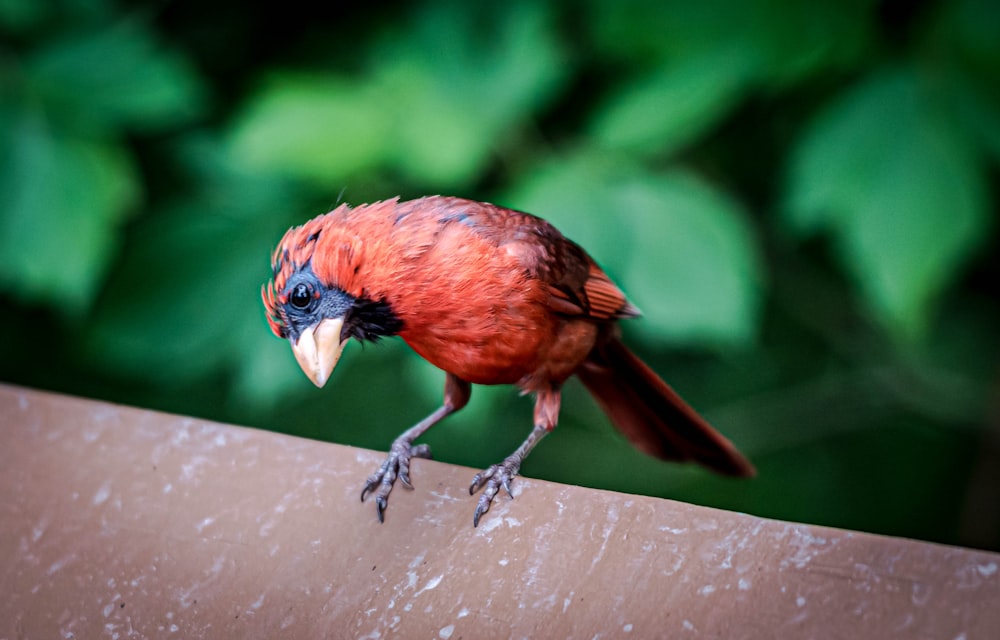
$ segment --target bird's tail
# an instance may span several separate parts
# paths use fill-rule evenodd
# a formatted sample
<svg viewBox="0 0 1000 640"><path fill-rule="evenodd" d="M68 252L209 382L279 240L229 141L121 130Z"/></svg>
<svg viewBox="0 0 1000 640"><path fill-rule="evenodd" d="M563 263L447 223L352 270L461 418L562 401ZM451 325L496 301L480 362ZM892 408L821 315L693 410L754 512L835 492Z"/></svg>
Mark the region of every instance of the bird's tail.
<svg viewBox="0 0 1000 640"><path fill-rule="evenodd" d="M641 451L665 460L694 461L724 475L748 477L756 474L753 466L730 441L712 427L674 391L615 336L594 349L577 372L581 380L617 428Z"/></svg>

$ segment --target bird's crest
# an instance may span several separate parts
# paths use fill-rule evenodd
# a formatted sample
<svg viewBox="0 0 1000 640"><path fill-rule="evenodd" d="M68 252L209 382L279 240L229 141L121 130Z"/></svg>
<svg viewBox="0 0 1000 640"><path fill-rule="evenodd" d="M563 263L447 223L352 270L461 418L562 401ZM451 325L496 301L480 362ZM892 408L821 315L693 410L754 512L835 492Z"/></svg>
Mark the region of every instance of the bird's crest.
<svg viewBox="0 0 1000 640"><path fill-rule="evenodd" d="M261 294L266 313L266 318L273 333L282 338L287 337L286 324L281 307L287 302L286 285L291 275L310 264L317 243L322 233L327 216L335 214L348 206L342 205L328 214L317 217L302 225L290 228L284 235L272 254L271 260L272 278L262 287Z"/></svg>

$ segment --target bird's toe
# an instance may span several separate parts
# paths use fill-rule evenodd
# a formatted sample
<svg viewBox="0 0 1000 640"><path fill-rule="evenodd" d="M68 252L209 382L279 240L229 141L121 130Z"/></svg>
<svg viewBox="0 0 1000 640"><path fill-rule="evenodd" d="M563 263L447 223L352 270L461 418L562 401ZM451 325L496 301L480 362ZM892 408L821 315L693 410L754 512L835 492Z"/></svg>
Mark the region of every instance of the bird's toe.
<svg viewBox="0 0 1000 640"><path fill-rule="evenodd" d="M431 455L429 446L425 444L414 446L408 440L397 440L392 446L385 460L375 472L368 477L361 493L361 501L364 502L368 496L374 493L377 516L380 522L384 522L384 515L387 505L387 500L397 478L401 481L404 487L412 490L413 486L410 477L410 462L412 458L422 458L429 459Z"/></svg>
<svg viewBox="0 0 1000 640"><path fill-rule="evenodd" d="M473 494L481 488L483 492L478 501L473 520L474 527L477 527L482 515L488 511L494 498L502 487L512 500L511 482L518 473L521 461L518 456L511 456L502 463L492 465L488 468L476 474L470 486L470 494Z"/></svg>

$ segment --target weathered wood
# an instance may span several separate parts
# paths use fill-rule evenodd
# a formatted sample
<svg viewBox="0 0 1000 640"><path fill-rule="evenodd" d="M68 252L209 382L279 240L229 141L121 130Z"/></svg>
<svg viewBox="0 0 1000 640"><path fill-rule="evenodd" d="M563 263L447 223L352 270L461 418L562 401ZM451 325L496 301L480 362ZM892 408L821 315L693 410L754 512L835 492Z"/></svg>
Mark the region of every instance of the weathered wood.
<svg viewBox="0 0 1000 640"><path fill-rule="evenodd" d="M1000 638L1000 558L997 554L771 520L673 502L518 478L513 502L502 495L477 529L470 527L474 501L466 492L473 470L422 460L414 464L415 490L395 489L383 526L376 521L373 506L358 501L363 480L381 460L382 454L259 431L0 385L0 492L0 576L0 638L240 637L585 638L603 637L920 638Z"/></svg>

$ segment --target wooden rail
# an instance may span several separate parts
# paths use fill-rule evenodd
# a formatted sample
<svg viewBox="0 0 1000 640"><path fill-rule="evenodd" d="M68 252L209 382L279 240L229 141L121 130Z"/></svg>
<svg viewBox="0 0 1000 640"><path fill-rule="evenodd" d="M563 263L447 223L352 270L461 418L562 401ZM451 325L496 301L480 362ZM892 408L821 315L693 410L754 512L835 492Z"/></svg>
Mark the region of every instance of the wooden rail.
<svg viewBox="0 0 1000 640"><path fill-rule="evenodd" d="M0 638L508 638L941 638L951 640L1000 637L1000 554L759 518L674 502L518 478L513 502L503 495L475 530L470 524L474 501L466 492L473 470L429 461L415 461L413 491L395 489L384 525L376 522L373 505L359 502L360 485L383 454L238 427L0 385Z"/></svg>

